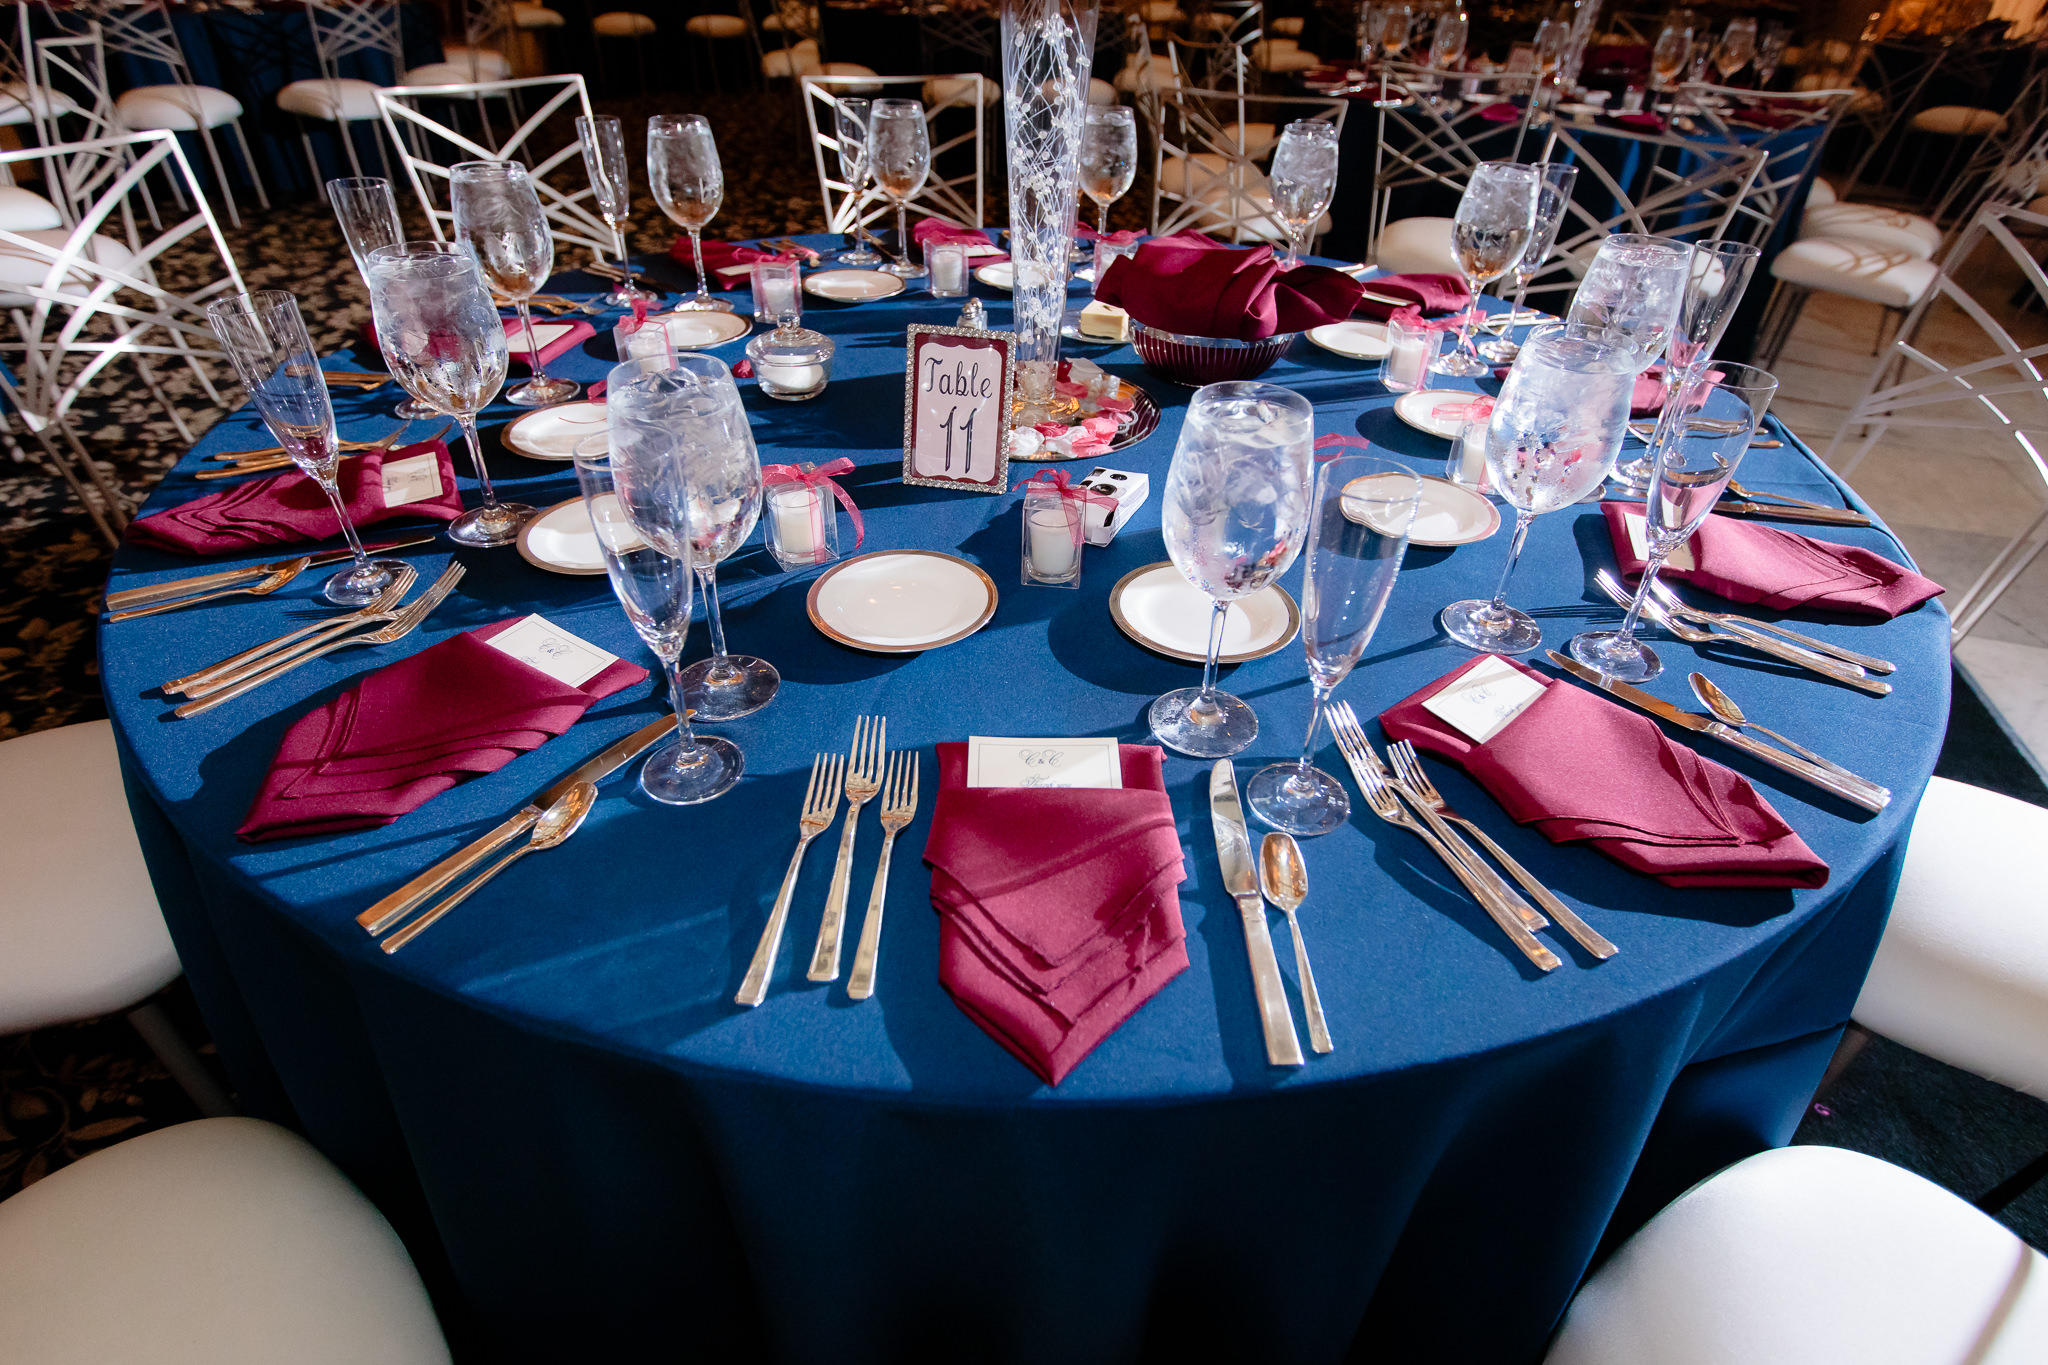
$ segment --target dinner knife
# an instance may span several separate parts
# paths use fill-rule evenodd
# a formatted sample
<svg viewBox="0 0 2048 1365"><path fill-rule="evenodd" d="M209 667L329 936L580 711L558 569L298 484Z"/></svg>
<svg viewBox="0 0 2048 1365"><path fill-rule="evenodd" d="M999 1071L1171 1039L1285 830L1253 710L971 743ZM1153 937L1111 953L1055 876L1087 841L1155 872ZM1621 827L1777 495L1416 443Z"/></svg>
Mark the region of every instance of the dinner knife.
<svg viewBox="0 0 2048 1365"><path fill-rule="evenodd" d="M1819 524L1866 527L1872 524L1870 516L1852 509L1808 508L1724 498L1716 504L1714 511L1719 514L1745 516Z"/></svg>
<svg viewBox="0 0 2048 1365"><path fill-rule="evenodd" d="M286 560L169 581L142 587L120 590L106 596L104 607L110 612L172 600L244 581L265 577L295 562L295 558ZM430 543L436 539L438 533L427 533L364 546L365 553L374 556L399 549ZM343 548L314 554L307 567L311 568L353 559L353 551Z"/></svg>
<svg viewBox="0 0 2048 1365"><path fill-rule="evenodd" d="M1260 1011L1269 1065L1303 1065L1305 1060L1294 1025L1266 919L1265 902L1259 885L1237 789L1234 765L1228 758L1214 764L1210 785L1210 809L1224 888L1235 900L1243 922L1254 987Z"/></svg>
<svg viewBox="0 0 2048 1365"><path fill-rule="evenodd" d="M381 933L465 873L529 831L543 812L580 781L596 784L650 748L674 728L676 716L667 713L610 746L532 797L529 802L500 825L437 863L356 916L360 926L373 936Z"/></svg>
<svg viewBox="0 0 2048 1365"><path fill-rule="evenodd" d="M1869 811L1882 812L1893 796L1889 789L1852 773L1836 774L1788 753L1715 719L1682 709L1633 686L1604 675L1552 649L1546 653L1553 663L1590 685L1655 716L1686 729L1714 737L1792 775L1797 776Z"/></svg>

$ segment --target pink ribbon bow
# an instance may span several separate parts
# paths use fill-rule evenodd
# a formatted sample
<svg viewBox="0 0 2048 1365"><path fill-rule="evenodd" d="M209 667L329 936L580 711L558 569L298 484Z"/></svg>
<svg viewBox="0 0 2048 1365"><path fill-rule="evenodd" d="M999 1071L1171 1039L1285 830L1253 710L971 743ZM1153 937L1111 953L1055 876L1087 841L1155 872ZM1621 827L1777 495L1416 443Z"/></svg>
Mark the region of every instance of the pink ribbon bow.
<svg viewBox="0 0 2048 1365"><path fill-rule="evenodd" d="M1412 305L1390 314L1389 321L1399 320L1408 329L1435 332L1454 330L1461 326L1468 317L1475 323L1484 322L1485 312L1476 306L1438 318L1425 318L1417 306Z"/></svg>
<svg viewBox="0 0 2048 1365"><path fill-rule="evenodd" d="M840 457L821 466L807 462L801 465L778 464L764 466L762 472L764 488L790 483L801 483L815 488L821 485L832 493L854 521L856 528L856 551L864 540L864 520L861 512L850 496L832 476L852 471L856 466L849 458Z"/></svg>
<svg viewBox="0 0 2048 1365"><path fill-rule="evenodd" d="M1064 501L1099 504L1113 511L1116 505L1116 499L1107 495L1097 494L1083 485L1074 485L1065 469L1041 470L1030 479L1015 486L1012 491L1033 491L1054 493ZM1084 509L1080 516L1069 515L1068 522L1074 545L1079 548L1083 540L1085 513Z"/></svg>
<svg viewBox="0 0 2048 1365"><path fill-rule="evenodd" d="M1312 446L1313 458L1316 463L1326 463L1339 458L1346 447L1361 450L1370 450L1370 442L1361 438L1335 433L1330 433L1316 439Z"/></svg>
<svg viewBox="0 0 2048 1365"><path fill-rule="evenodd" d="M1474 420L1490 416L1496 401L1493 397L1480 396L1452 403L1434 403L1431 408L1431 415L1436 418Z"/></svg>

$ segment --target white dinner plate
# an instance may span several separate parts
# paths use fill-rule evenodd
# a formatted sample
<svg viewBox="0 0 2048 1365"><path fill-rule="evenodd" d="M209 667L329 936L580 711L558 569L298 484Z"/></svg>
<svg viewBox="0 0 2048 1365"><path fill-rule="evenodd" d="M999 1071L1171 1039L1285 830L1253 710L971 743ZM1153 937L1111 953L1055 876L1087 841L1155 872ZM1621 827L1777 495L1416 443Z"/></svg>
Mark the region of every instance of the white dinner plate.
<svg viewBox="0 0 2048 1365"><path fill-rule="evenodd" d="M518 454L540 460L567 462L574 459L576 444L591 436L604 436L607 430L606 410L602 404L585 401L575 401L536 409L514 420L501 430L500 439L507 448Z"/></svg>
<svg viewBox="0 0 2048 1365"><path fill-rule="evenodd" d="M704 349L725 344L747 336L752 330L751 317L738 313L711 311L679 311L650 317L648 321L660 323L666 329L671 345L680 350Z"/></svg>
<svg viewBox="0 0 2048 1365"><path fill-rule="evenodd" d="M1114 586L1108 603L1112 619L1125 634L1146 648L1179 660L1205 663L1213 605L1210 598L1191 585L1169 561L1133 569ZM1274 585L1228 604L1219 663L1236 663L1264 657L1286 646L1299 633L1299 608L1284 589Z"/></svg>
<svg viewBox="0 0 2048 1365"><path fill-rule="evenodd" d="M1331 352L1358 360L1378 360L1388 356L1390 348L1385 323L1348 320L1310 329L1307 335L1313 343Z"/></svg>
<svg viewBox="0 0 2048 1365"><path fill-rule="evenodd" d="M850 269L833 269L812 273L803 279L803 289L817 297L839 302L863 302L891 297L904 291L906 287L904 280L894 275L874 270Z"/></svg>
<svg viewBox="0 0 2048 1365"><path fill-rule="evenodd" d="M1006 261L980 267L973 273L976 279L989 287L1005 291L1013 291L1014 281L1014 270L1012 262Z"/></svg>
<svg viewBox="0 0 2048 1365"><path fill-rule="evenodd" d="M994 581L979 568L957 557L930 551L884 551L844 560L814 581L807 598L807 612L813 624L829 638L859 650L882 653L916 652L953 643L977 631L992 617L998 600Z"/></svg>
<svg viewBox="0 0 2048 1365"><path fill-rule="evenodd" d="M1464 405L1486 396L1468 390L1433 389L1414 391L1403 395L1394 406L1395 415L1409 425L1428 434L1446 439L1457 439L1462 432L1466 419L1463 415L1448 415Z"/></svg>
<svg viewBox="0 0 2048 1365"><path fill-rule="evenodd" d="M524 525L516 542L517 552L530 563L547 571L570 575L599 575L607 572L599 542L582 498L576 497L547 508Z"/></svg>
<svg viewBox="0 0 2048 1365"><path fill-rule="evenodd" d="M1421 492L1409 535L1410 545L1437 548L1456 546L1487 539L1497 531L1502 521L1496 505L1478 492L1442 478L1420 475ZM1375 481L1396 477L1388 475L1367 475L1345 485L1347 515L1351 515L1349 497L1355 489L1369 498ZM1366 521L1365 517L1353 516L1355 520Z"/></svg>

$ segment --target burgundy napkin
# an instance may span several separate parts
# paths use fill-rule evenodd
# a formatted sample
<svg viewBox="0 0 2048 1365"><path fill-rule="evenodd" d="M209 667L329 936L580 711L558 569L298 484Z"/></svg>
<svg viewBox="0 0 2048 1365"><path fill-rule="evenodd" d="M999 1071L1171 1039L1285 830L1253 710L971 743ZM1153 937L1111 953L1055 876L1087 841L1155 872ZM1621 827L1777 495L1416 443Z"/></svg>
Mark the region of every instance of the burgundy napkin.
<svg viewBox="0 0 2048 1365"><path fill-rule="evenodd" d="M1649 133L1660 134L1667 130L1663 118L1651 113L1633 113L1612 115L1612 121L1620 126Z"/></svg>
<svg viewBox="0 0 2048 1365"><path fill-rule="evenodd" d="M583 341L595 335L595 327L589 319L580 319L568 324L568 330L552 341L542 341L539 361L544 367ZM515 373L531 369L524 330L515 316L505 320L509 352L509 363ZM548 317L534 317L533 322L537 340L544 329L562 325L567 320Z"/></svg>
<svg viewBox="0 0 2048 1365"><path fill-rule="evenodd" d="M750 273L741 269L730 274L720 273L728 268L767 261L787 261L801 265L805 263L797 256L739 244L708 240L701 243L705 269L712 277L710 283L714 288L731 289L750 286ZM695 262L689 239L686 235L676 237L669 253L670 257L695 277Z"/></svg>
<svg viewBox="0 0 2048 1365"><path fill-rule="evenodd" d="M926 217L917 222L910 232L921 256L930 245L941 243L959 243L969 247L994 246L995 242L988 233L982 230L957 226L934 217ZM1011 257L1006 253L969 256L969 269L976 269L982 266L1008 261Z"/></svg>
<svg viewBox="0 0 2048 1365"><path fill-rule="evenodd" d="M1689 543L1695 566L1688 570L1666 565L1660 576L1688 582L1735 602L1762 605L1782 611L1804 606L1892 618L1944 592L1941 585L1868 549L1813 538L1774 526L1710 514ZM1640 575L1645 562L1635 555L1623 516L1628 510L1642 515L1641 504L1612 501L1602 505L1620 568L1629 578Z"/></svg>
<svg viewBox="0 0 2048 1365"><path fill-rule="evenodd" d="M1654 416L1661 412L1664 399L1664 364L1660 362L1652 365L1636 379L1631 395L1631 418L1641 418ZM1706 382L1717 383L1726 377L1724 371L1710 369L1705 374Z"/></svg>
<svg viewBox="0 0 2048 1365"><path fill-rule="evenodd" d="M1549 678L1512 659L1504 661L1546 687L1544 692L1487 742L1476 743L1423 706L1437 691L1490 657L1483 654L1382 712L1381 725L1389 740L1404 740L1461 768L1489 793L1516 822L1532 826L1554 843L1586 843L1616 862L1674 887L1820 887L1830 871L1742 776L1669 739L1651 718L1574 684Z"/></svg>
<svg viewBox="0 0 2048 1365"><path fill-rule="evenodd" d="M1490 123L1503 124L1517 122L1522 116L1522 110L1511 102L1501 101L1484 107L1478 111L1478 117Z"/></svg>
<svg viewBox="0 0 2048 1365"><path fill-rule="evenodd" d="M1306 265L1282 272L1270 246L1241 249L1224 246L1200 234L1190 232L1155 238L1111 263L1096 290L1097 299L1123 308L1145 326L1188 335L1253 341L1285 332L1297 332L1350 317L1362 288L1356 279L1330 268Z"/></svg>
<svg viewBox="0 0 2048 1365"><path fill-rule="evenodd" d="M183 554L200 555L236 552L257 546L322 540L342 535L341 527L325 494L310 476L296 470L268 477L248 480L132 522L128 535L136 543ZM463 510L447 445L439 441L400 448L389 453L371 451L341 461L337 485L353 523L358 529L385 521L416 518L449 521ZM430 452L436 457L442 493L437 497L396 507L385 506L381 472L386 461L397 461Z"/></svg>
<svg viewBox="0 0 2048 1365"><path fill-rule="evenodd" d="M1464 310L1471 302L1471 296L1460 277L1444 274L1398 274L1378 276L1364 282L1361 287L1366 294L1402 299L1410 306L1431 315ZM1383 320L1389 318L1397 309L1372 297L1362 296L1355 310L1358 315Z"/></svg>
<svg viewBox="0 0 2048 1365"><path fill-rule="evenodd" d="M287 731L238 836L246 843L381 827L472 775L492 772L571 727L593 702L648 678L647 670L619 659L579 687L570 687L483 642L524 619L514 618L447 639L367 676L354 687L301 718Z"/></svg>
<svg viewBox="0 0 2048 1365"><path fill-rule="evenodd" d="M1183 875L1180 845L1162 779L1162 752L1153 746L1121 746L1123 790L967 788L965 743L938 745L941 786L924 857L933 872L932 899L941 920L940 980L961 1010L1048 1083L1056 1084L1103 1039L1188 965L1176 888Z"/></svg>

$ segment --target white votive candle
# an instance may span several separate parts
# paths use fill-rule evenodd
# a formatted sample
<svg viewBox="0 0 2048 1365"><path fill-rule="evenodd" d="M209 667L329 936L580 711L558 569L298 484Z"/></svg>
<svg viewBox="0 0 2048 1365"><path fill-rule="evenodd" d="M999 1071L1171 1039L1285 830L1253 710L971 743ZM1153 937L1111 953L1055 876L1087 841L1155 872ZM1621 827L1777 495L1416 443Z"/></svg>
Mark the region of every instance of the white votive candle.
<svg viewBox="0 0 2048 1365"><path fill-rule="evenodd" d="M1426 334L1411 334L1396 330L1391 339L1390 351L1385 362L1383 375L1386 387L1412 390L1423 384L1430 349L1430 337Z"/></svg>
<svg viewBox="0 0 2048 1365"><path fill-rule="evenodd" d="M1034 500L1026 505L1026 513L1032 569L1036 577L1055 580L1065 579L1075 572L1080 551L1063 500L1054 499L1043 502Z"/></svg>
<svg viewBox="0 0 2048 1365"><path fill-rule="evenodd" d="M786 394L799 394L808 393L823 386L826 381L826 371L822 365L809 363L793 364L776 364L756 361L756 380Z"/></svg>
<svg viewBox="0 0 2048 1365"><path fill-rule="evenodd" d="M957 296L967 293L967 247L959 243L935 244L926 251L926 262L930 272L929 289L932 294L940 296Z"/></svg>
<svg viewBox="0 0 2048 1365"><path fill-rule="evenodd" d="M790 484L777 487L771 495L770 505L777 545L785 558L798 559L816 556L818 549L817 521L819 509L819 491L808 485Z"/></svg>

